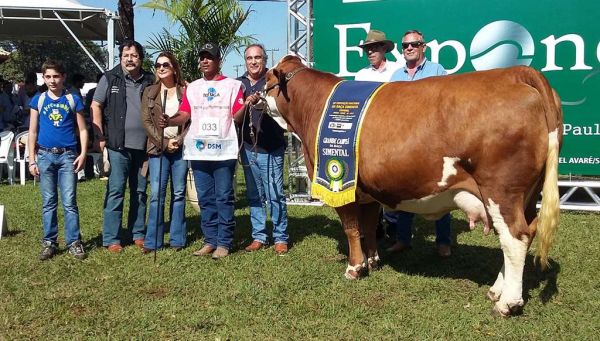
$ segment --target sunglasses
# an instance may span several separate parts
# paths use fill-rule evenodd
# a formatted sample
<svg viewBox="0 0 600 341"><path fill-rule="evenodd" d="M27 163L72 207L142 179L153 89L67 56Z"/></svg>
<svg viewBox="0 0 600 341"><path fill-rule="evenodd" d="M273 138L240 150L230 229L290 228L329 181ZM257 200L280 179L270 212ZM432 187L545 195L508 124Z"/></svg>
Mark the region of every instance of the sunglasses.
<svg viewBox="0 0 600 341"><path fill-rule="evenodd" d="M373 43L371 44L365 45L363 48L363 50L367 51L368 50L375 50L381 48L385 46L385 44L381 43Z"/></svg>
<svg viewBox="0 0 600 341"><path fill-rule="evenodd" d="M414 48L420 47L420 46L424 45L424 42L418 41L415 41L411 42L403 43L401 44L403 49L407 49L410 46Z"/></svg>
<svg viewBox="0 0 600 341"><path fill-rule="evenodd" d="M157 63L153 66L157 69L162 68L160 67L166 68L170 68L171 66L171 64L167 62L163 62L165 63Z"/></svg>

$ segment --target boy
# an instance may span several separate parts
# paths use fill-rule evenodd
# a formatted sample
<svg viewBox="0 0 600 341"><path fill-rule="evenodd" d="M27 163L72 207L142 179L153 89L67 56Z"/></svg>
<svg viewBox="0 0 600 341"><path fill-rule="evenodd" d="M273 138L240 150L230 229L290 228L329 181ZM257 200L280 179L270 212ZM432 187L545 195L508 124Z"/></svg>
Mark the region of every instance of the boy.
<svg viewBox="0 0 600 341"><path fill-rule="evenodd" d="M43 242L43 248L39 256L39 260L46 260L51 258L56 254L58 245L57 201L57 186L60 190L64 213L65 231L65 239L69 251L76 259L84 259L86 255L81 242L78 208L76 201L77 172L84 167L87 152L88 136L83 111L84 107L80 98L67 93L64 87L66 73L63 65L56 61L48 60L42 65L43 79L49 91L36 94L30 102L30 113L29 146L33 146L35 160L29 163L29 170L32 175L40 177L40 188L42 199L42 217L44 233ZM77 156L77 143L75 131L75 122L79 132L81 151Z"/></svg>

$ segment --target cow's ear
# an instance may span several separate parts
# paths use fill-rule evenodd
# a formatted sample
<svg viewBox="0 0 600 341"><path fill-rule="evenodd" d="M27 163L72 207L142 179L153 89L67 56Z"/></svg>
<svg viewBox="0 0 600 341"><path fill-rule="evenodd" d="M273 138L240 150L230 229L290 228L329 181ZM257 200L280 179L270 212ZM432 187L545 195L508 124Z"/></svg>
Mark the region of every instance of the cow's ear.
<svg viewBox="0 0 600 341"><path fill-rule="evenodd" d="M274 76L279 80L281 80L281 76L280 78L281 73L277 68L273 68L272 71Z"/></svg>
<svg viewBox="0 0 600 341"><path fill-rule="evenodd" d="M286 83L286 73L278 70L277 76L280 87L285 87Z"/></svg>

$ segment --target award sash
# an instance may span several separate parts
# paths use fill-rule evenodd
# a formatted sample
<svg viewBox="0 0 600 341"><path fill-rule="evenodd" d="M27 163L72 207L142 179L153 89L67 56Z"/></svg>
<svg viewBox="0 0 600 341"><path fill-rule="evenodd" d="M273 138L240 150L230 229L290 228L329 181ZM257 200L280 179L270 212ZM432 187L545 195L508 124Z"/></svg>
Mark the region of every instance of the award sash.
<svg viewBox="0 0 600 341"><path fill-rule="evenodd" d="M374 82L342 81L335 85L326 103L320 122L315 144L314 179L311 186L312 196L321 200L328 205L334 207L339 207L355 201L355 195L358 171L358 163L357 159L361 125L372 99L384 83Z"/></svg>

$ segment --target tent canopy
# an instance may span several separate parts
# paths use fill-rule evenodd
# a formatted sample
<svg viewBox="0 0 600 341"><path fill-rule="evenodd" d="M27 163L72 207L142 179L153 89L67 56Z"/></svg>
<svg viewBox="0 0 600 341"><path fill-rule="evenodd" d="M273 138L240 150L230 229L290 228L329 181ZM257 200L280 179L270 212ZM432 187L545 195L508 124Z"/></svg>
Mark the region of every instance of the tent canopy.
<svg viewBox="0 0 600 341"><path fill-rule="evenodd" d="M62 39L69 39L70 36L57 16L58 15L78 39L85 40L109 40L107 30L108 23L107 18L115 14L103 8L97 8L85 6L73 0L0 0L0 40ZM117 40L122 40L121 29L115 30Z"/></svg>

